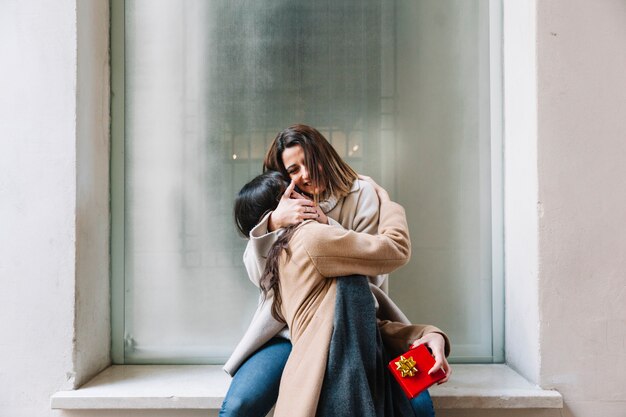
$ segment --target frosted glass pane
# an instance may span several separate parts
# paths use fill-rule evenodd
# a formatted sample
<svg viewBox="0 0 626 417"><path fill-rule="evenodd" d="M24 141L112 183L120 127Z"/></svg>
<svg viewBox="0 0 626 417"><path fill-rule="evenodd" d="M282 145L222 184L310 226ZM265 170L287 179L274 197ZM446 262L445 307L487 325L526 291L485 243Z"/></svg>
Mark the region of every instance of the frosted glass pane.
<svg viewBox="0 0 626 417"><path fill-rule="evenodd" d="M454 343L454 358L477 361L490 361L492 354L491 254L489 97L488 2L462 1L398 2L396 73L399 90L396 104L398 111L396 135L397 144L395 181L398 200L407 208L414 256L408 266L394 274L390 286L390 293L412 320L436 324L449 333Z"/></svg>
<svg viewBox="0 0 626 417"><path fill-rule="evenodd" d="M125 361L130 362L220 363L227 357L245 329L256 306L258 291L248 280L241 260L246 241L237 236L232 219L232 201L239 188L261 170L262 156L278 130L297 122L315 125L355 169L379 179L407 209L413 243L413 260L391 278L390 293L414 321L435 323L447 331L455 343L454 353L460 358L488 358L491 354L491 316L489 146L488 40L481 27L486 21L485 1L414 1L292 0L274 1L126 0L125 265Z"/></svg>
<svg viewBox="0 0 626 417"><path fill-rule="evenodd" d="M492 356L490 169L488 20L486 2L451 1L431 2L399 2L397 29L397 84L403 87L397 97L398 121L396 134L398 150L396 181L398 199L407 209L413 247L413 256L408 266L395 274L390 284L390 294L413 320L436 324L448 332L454 343L453 356L460 360L490 361Z"/></svg>

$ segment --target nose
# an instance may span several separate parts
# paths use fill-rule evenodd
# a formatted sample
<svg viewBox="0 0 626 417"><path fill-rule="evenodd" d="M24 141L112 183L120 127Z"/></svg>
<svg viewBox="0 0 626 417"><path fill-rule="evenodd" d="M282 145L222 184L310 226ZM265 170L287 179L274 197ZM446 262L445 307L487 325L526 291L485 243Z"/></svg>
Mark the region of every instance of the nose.
<svg viewBox="0 0 626 417"><path fill-rule="evenodd" d="M304 166L302 166L300 170L300 174L301 179L305 180L305 181L309 180L309 174L307 168Z"/></svg>

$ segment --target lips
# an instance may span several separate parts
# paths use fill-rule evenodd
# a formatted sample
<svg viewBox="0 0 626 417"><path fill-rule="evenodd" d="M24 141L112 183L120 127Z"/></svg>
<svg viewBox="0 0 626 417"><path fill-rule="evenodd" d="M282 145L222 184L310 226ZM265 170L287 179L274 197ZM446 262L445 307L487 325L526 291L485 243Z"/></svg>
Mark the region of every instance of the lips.
<svg viewBox="0 0 626 417"><path fill-rule="evenodd" d="M322 187L318 187L314 185L314 183L307 181L308 182L303 182L302 185L301 190L306 193L310 195L314 195L323 192L324 189Z"/></svg>
<svg viewBox="0 0 626 417"><path fill-rule="evenodd" d="M310 182L305 182L307 183L302 183L302 184L299 188L302 194L303 194L308 197L312 198L313 194L315 193L315 189L314 188Z"/></svg>

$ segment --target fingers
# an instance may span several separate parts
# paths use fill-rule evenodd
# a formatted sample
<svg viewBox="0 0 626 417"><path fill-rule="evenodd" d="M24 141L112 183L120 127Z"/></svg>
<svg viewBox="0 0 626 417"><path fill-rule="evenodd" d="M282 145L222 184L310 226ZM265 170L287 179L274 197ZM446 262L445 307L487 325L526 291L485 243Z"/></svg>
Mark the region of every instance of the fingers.
<svg viewBox="0 0 626 417"><path fill-rule="evenodd" d="M321 206L315 206L316 211L317 215L317 221L322 224L329 224L328 219L328 218L321 208L319 207Z"/></svg>
<svg viewBox="0 0 626 417"><path fill-rule="evenodd" d="M292 198L299 199L306 199L310 201L312 200L306 196L299 193L295 191L293 191L291 195Z"/></svg>
<svg viewBox="0 0 626 417"><path fill-rule="evenodd" d="M295 198L305 200L303 199L309 200L311 199L306 197L308 196L305 196L296 191L295 190L292 194L291 192L291 198Z"/></svg>
<svg viewBox="0 0 626 417"><path fill-rule="evenodd" d="M308 199L304 198L298 198L294 199L290 199L292 203L293 203L297 206L306 207L314 207L314 202Z"/></svg>
<svg viewBox="0 0 626 417"><path fill-rule="evenodd" d="M448 365L447 360L442 368L443 370L446 374L445 378L444 378L438 382L438 385L448 382L450 378L452 371L451 367Z"/></svg>
<svg viewBox="0 0 626 417"><path fill-rule="evenodd" d="M450 378L452 373L452 369L447 361L444 356L442 360L441 370L445 373L445 377L439 381L438 380L438 385L448 382Z"/></svg>
<svg viewBox="0 0 626 417"><path fill-rule="evenodd" d="M318 219L320 215L318 211L318 207L315 206L314 203L309 200L303 199L289 199L286 203L289 208L290 216L292 220L288 223L292 224L296 224L306 220L314 220Z"/></svg>
<svg viewBox="0 0 626 417"><path fill-rule="evenodd" d="M415 348L422 344L424 344L424 340L420 338L420 339L415 340L411 345L411 349Z"/></svg>
<svg viewBox="0 0 626 417"><path fill-rule="evenodd" d="M442 359L437 359L434 366L429 370L428 374L431 375L440 370L445 373L445 377L437 382L438 385L448 382L450 378L452 371L446 359L440 360Z"/></svg>
<svg viewBox="0 0 626 417"><path fill-rule="evenodd" d="M438 358L435 358L435 363L432 368L428 371L429 376L430 375L438 371L442 368L442 364L443 364L442 360Z"/></svg>
<svg viewBox="0 0 626 417"><path fill-rule="evenodd" d="M319 215L318 208L314 206L306 206L302 205L304 206L300 206L299 210L302 215L303 219L315 219L319 217Z"/></svg>
<svg viewBox="0 0 626 417"><path fill-rule="evenodd" d="M425 335L421 338L416 340L411 344L411 349L423 344L430 348L433 356L435 360L434 364L428 372L429 376L441 370L446 374L444 378L439 381L438 384L442 384L448 381L452 371L449 364L446 359L444 349L445 345L445 341L441 335L437 333L430 333Z"/></svg>
<svg viewBox="0 0 626 417"><path fill-rule="evenodd" d="M295 182L293 181L291 181L289 185L283 194L283 198L290 198L292 193L294 190L295 186Z"/></svg>

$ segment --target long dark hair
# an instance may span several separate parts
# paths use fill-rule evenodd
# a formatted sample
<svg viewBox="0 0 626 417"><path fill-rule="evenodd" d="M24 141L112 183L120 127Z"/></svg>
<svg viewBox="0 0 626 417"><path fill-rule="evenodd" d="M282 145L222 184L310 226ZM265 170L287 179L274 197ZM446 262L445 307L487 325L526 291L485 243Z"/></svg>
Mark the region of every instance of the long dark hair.
<svg viewBox="0 0 626 417"><path fill-rule="evenodd" d="M288 182L279 171L267 171L252 180L242 187L235 199L234 214L236 226L242 235L249 237L250 232L268 212L276 209L280 199L288 186ZM291 255L288 244L298 225L286 228L269 250L264 271L260 279L259 284L263 298L266 299L269 292L273 293L272 314L278 321L285 321L280 312L282 300L279 288L279 263L281 252L285 250L288 260Z"/></svg>
<svg viewBox="0 0 626 417"><path fill-rule="evenodd" d="M298 145L302 147L305 157L305 164L314 184L324 184L325 188L319 196L313 196L317 199L324 200L333 195L340 197L348 194L358 175L338 154L332 146L320 132L314 128L303 124L296 124L285 129L278 134L267 153L264 160L263 171L272 170L281 172L286 178L290 178L282 159L282 155L285 149Z"/></svg>
<svg viewBox="0 0 626 417"><path fill-rule="evenodd" d="M251 231L266 214L276 208L282 195L288 186L288 182L280 172L272 171L268 171L254 178L242 187L235 199L234 208L234 213L235 223L240 233L247 238Z"/></svg>

